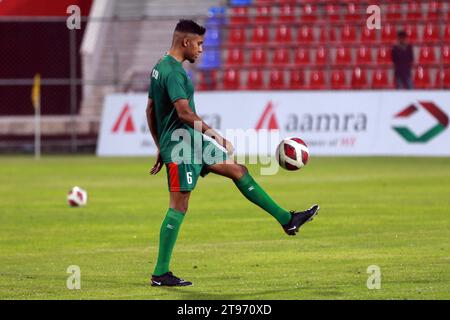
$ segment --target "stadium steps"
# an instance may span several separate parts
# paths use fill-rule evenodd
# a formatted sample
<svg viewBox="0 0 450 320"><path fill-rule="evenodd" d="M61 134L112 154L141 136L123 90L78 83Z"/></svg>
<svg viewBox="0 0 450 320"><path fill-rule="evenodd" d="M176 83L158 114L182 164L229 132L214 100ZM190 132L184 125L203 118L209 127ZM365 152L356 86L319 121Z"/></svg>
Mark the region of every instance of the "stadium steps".
<svg viewBox="0 0 450 320"><path fill-rule="evenodd" d="M90 77L83 80L97 79L92 85L85 85L81 110L81 114L87 116L100 117L104 98L107 94L117 92L143 92L147 91L150 70L157 61L170 47L173 29L177 21L182 17L198 19L202 23L201 17L206 17L209 7L220 4L221 0L176 0L168 2L164 0L147 1L135 0L124 1L108 0L111 10L106 16L119 18L122 22L117 22L115 26L111 22L101 35L103 39L97 53L98 57L89 61L88 57L83 56L83 74ZM95 73L88 74L91 68L95 69ZM93 61L100 62L95 65Z"/></svg>
<svg viewBox="0 0 450 320"><path fill-rule="evenodd" d="M76 116L65 115L63 116L41 116L41 130L42 134L51 135L60 135L69 133L73 131L80 135L85 134L95 134L98 130L98 122L96 117ZM4 116L0 118L0 136L15 135L19 136L28 135L34 135L35 131L35 116Z"/></svg>

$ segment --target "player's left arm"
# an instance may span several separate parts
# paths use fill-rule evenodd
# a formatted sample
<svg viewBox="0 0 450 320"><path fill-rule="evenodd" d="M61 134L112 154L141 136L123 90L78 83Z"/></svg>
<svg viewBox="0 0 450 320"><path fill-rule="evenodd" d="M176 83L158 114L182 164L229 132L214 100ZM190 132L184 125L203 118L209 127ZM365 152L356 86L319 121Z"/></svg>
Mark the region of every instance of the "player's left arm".
<svg viewBox="0 0 450 320"><path fill-rule="evenodd" d="M160 171L163 164L160 154L160 147L158 138L157 133L156 124L156 120L154 108L154 103L152 99L148 97L148 102L146 110L147 122L154 141L157 147L157 157L155 165L154 165L150 171L151 174L156 174Z"/></svg>

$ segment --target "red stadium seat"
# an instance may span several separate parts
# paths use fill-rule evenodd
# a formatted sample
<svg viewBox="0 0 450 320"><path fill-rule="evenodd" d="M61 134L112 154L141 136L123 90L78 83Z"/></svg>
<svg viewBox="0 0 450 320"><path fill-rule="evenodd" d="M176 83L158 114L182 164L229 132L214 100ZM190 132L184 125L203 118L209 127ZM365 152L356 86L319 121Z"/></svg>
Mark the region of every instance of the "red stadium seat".
<svg viewBox="0 0 450 320"><path fill-rule="evenodd" d="M321 46L316 51L316 56L315 63L318 65L324 65L328 63L328 55L326 50L325 47Z"/></svg>
<svg viewBox="0 0 450 320"><path fill-rule="evenodd" d="M392 63L391 54L391 50L384 46L383 46L379 48L377 56L377 63L383 65L389 65Z"/></svg>
<svg viewBox="0 0 450 320"><path fill-rule="evenodd" d="M408 3L408 8L407 19L410 20L421 20L422 18L422 11L421 4L417 2L412 2Z"/></svg>
<svg viewBox="0 0 450 320"><path fill-rule="evenodd" d="M253 50L252 51L251 53L250 64L258 66L262 66L266 64L267 64L267 54L265 49L258 48Z"/></svg>
<svg viewBox="0 0 450 320"><path fill-rule="evenodd" d="M447 70L439 71L437 74L436 78L435 87L445 89L450 89L450 69L445 69Z"/></svg>
<svg viewBox="0 0 450 320"><path fill-rule="evenodd" d="M450 64L450 45L446 45L441 48L441 59L442 63L446 64Z"/></svg>
<svg viewBox="0 0 450 320"><path fill-rule="evenodd" d="M433 47L421 47L420 50L419 59L419 63L425 65L433 64L436 63L435 50L435 48Z"/></svg>
<svg viewBox="0 0 450 320"><path fill-rule="evenodd" d="M434 86L434 88L438 89L443 88L445 80L446 75L444 70L438 70L436 73L435 81Z"/></svg>
<svg viewBox="0 0 450 320"><path fill-rule="evenodd" d="M273 70L270 72L269 85L269 89L274 90L278 90L285 89L285 82L284 71L277 70Z"/></svg>
<svg viewBox="0 0 450 320"><path fill-rule="evenodd" d="M434 24L430 24L430 23L426 25L423 31L422 41L427 42L436 42L440 40L439 30L439 26Z"/></svg>
<svg viewBox="0 0 450 320"><path fill-rule="evenodd" d="M412 25L406 25L404 30L406 31L407 37L409 41L410 42L414 43L419 41L418 33L416 24Z"/></svg>
<svg viewBox="0 0 450 320"><path fill-rule="evenodd" d="M302 6L301 19L302 22L313 22L317 20L317 6L309 3L309 2Z"/></svg>
<svg viewBox="0 0 450 320"><path fill-rule="evenodd" d="M247 76L246 89L251 90L257 90L264 89L263 74L261 70L250 70Z"/></svg>
<svg viewBox="0 0 450 320"><path fill-rule="evenodd" d="M280 25L276 30L275 38L275 42L283 44L284 43L290 43L292 39L291 31L290 27L289 27L285 25Z"/></svg>
<svg viewBox="0 0 450 320"><path fill-rule="evenodd" d="M350 53L350 48L344 47L338 47L336 51L336 55L335 62L336 65L347 65L351 64L352 60L351 51Z"/></svg>
<svg viewBox="0 0 450 320"><path fill-rule="evenodd" d="M250 22L249 17L248 7L232 7L231 10L229 22L233 25L236 24L247 24Z"/></svg>
<svg viewBox="0 0 450 320"><path fill-rule="evenodd" d="M295 7L291 4L290 4L286 3L288 4L283 4L280 8L280 12L278 16L278 21L281 22L294 22L295 20Z"/></svg>
<svg viewBox="0 0 450 320"><path fill-rule="evenodd" d="M445 26L444 37L444 41L449 42L450 42L450 24L448 24ZM450 10L449 11L450 13Z"/></svg>
<svg viewBox="0 0 450 320"><path fill-rule="evenodd" d="M238 48L235 48L228 50L227 55L226 64L229 65L242 65L244 62L244 54L242 50Z"/></svg>
<svg viewBox="0 0 450 320"><path fill-rule="evenodd" d="M333 70L331 74L331 88L334 89L346 89L348 88L345 73L343 70Z"/></svg>
<svg viewBox="0 0 450 320"><path fill-rule="evenodd" d="M314 42L314 36L311 27L304 25L298 30L297 37L297 42L301 44L310 43Z"/></svg>
<svg viewBox="0 0 450 320"><path fill-rule="evenodd" d="M387 7L387 12L386 17L388 21L398 21L402 19L402 9L400 4L396 3L390 3Z"/></svg>
<svg viewBox="0 0 450 320"><path fill-rule="evenodd" d="M266 26L258 25L253 29L252 36L252 42L255 43L261 44L265 44L269 42L269 31Z"/></svg>
<svg viewBox="0 0 450 320"><path fill-rule="evenodd" d="M387 44L391 44L396 42L397 40L397 33L395 25L389 24L385 24L387 25L382 25L382 30L381 39L383 43Z"/></svg>
<svg viewBox="0 0 450 320"><path fill-rule="evenodd" d="M361 13L359 12L362 12L360 7L355 3L356 1L352 2L347 3L345 18L346 21L354 22L361 21L362 17Z"/></svg>
<svg viewBox="0 0 450 320"><path fill-rule="evenodd" d="M276 65L280 66L287 65L290 63L290 50L289 50L285 48L278 48L276 49L275 49L273 57L273 64Z"/></svg>
<svg viewBox="0 0 450 320"><path fill-rule="evenodd" d="M441 75L441 88L450 89L450 69L447 69L443 71Z"/></svg>
<svg viewBox="0 0 450 320"><path fill-rule="evenodd" d="M358 49L357 58L357 60L356 61L358 65L368 65L372 64L372 58L371 49L365 46L363 46Z"/></svg>
<svg viewBox="0 0 450 320"><path fill-rule="evenodd" d="M231 44L242 44L245 42L246 38L245 34L245 30L241 28L230 28L228 34L228 42Z"/></svg>
<svg viewBox="0 0 450 320"><path fill-rule="evenodd" d="M294 62L296 65L300 65L304 66L305 65L310 65L311 61L310 60L310 53L308 49L301 48L297 48L295 51L294 56Z"/></svg>
<svg viewBox="0 0 450 320"><path fill-rule="evenodd" d="M419 66L416 71L415 74L414 79L415 87L419 89L427 89L432 87L432 84L430 79L429 70Z"/></svg>
<svg viewBox="0 0 450 320"><path fill-rule="evenodd" d="M442 4L444 3L437 1L432 1L428 3L427 14L427 18L425 18L429 21L434 21L439 20L440 16L443 11L443 7Z"/></svg>
<svg viewBox="0 0 450 320"><path fill-rule="evenodd" d="M349 43L356 42L356 30L354 26L346 25L342 28L341 33L341 41L345 43Z"/></svg>
<svg viewBox="0 0 450 320"><path fill-rule="evenodd" d="M352 84L351 82L352 89L363 89L367 88L367 80L366 71L361 69L361 68L358 67L354 69L352 73Z"/></svg>
<svg viewBox="0 0 450 320"><path fill-rule="evenodd" d="M386 70L375 70L372 75L372 88L375 89L389 89L393 87L390 85L388 75Z"/></svg>
<svg viewBox="0 0 450 320"><path fill-rule="evenodd" d="M362 43L364 44L369 43L373 43L377 41L375 29L370 29L366 27L362 29L361 40Z"/></svg>
<svg viewBox="0 0 450 320"><path fill-rule="evenodd" d="M204 71L198 72L198 82L197 89L201 91L211 90L215 90L217 87L217 71L215 70L207 70L209 71Z"/></svg>
<svg viewBox="0 0 450 320"><path fill-rule="evenodd" d="M332 28L326 27L322 27L320 31L320 42L323 43L336 42L337 39L336 34L336 30L333 26Z"/></svg>
<svg viewBox="0 0 450 320"><path fill-rule="evenodd" d="M312 70L310 74L310 80L308 88L314 90L322 90L326 89L325 80L325 76L323 71L321 70Z"/></svg>
<svg viewBox="0 0 450 320"><path fill-rule="evenodd" d="M326 5L326 20L329 21L339 21L340 19L340 17L339 6L336 5L332 3Z"/></svg>
<svg viewBox="0 0 450 320"><path fill-rule="evenodd" d="M264 23L270 23L272 20L271 6L259 6L257 7L256 8L256 12L255 23L259 24Z"/></svg>
<svg viewBox="0 0 450 320"><path fill-rule="evenodd" d="M293 70L290 72L290 76L289 89L295 90L296 89L304 89L305 87L305 81L303 72L298 70Z"/></svg>
<svg viewBox="0 0 450 320"><path fill-rule="evenodd" d="M226 90L236 90L240 89L240 75L238 71L233 69L229 69L225 71L223 78L223 89Z"/></svg>

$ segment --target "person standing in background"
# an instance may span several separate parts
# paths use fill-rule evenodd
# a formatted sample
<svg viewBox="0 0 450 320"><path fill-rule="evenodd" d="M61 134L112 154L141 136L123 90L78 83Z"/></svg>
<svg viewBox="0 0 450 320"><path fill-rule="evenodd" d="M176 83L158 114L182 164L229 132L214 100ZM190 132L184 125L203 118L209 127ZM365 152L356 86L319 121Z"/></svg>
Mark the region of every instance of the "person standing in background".
<svg viewBox="0 0 450 320"><path fill-rule="evenodd" d="M413 62L414 64L414 57L412 45L407 43L407 36L406 32L402 30L397 33L398 43L392 48L392 61L394 65L394 70L395 84L397 89L413 89L412 77L411 77Z"/></svg>

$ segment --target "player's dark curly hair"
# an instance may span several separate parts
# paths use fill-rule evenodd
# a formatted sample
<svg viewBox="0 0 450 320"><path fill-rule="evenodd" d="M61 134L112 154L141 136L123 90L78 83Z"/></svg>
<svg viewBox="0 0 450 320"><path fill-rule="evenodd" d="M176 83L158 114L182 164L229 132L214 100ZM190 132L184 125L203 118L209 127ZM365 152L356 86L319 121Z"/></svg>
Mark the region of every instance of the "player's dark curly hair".
<svg viewBox="0 0 450 320"><path fill-rule="evenodd" d="M181 19L176 26L175 31L189 33L197 34L198 35L204 35L206 31L206 28L197 24L194 20L189 20Z"/></svg>

